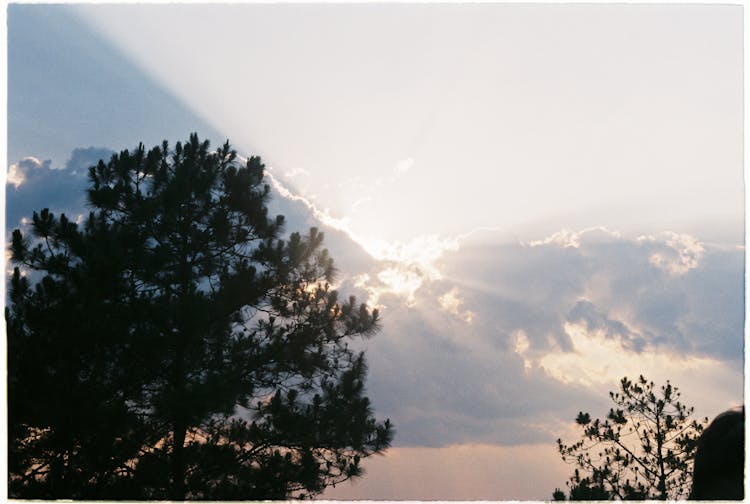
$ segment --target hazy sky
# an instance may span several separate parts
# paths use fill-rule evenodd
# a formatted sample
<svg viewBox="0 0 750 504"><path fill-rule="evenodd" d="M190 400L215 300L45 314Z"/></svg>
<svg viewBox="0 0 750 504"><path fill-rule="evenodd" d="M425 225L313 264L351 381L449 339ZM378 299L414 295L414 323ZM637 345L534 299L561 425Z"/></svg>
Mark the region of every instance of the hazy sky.
<svg viewBox="0 0 750 504"><path fill-rule="evenodd" d="M194 130L218 143L228 138L243 154L262 154L277 189L274 210L289 215L290 226L322 225L340 269L339 288L383 309L383 331L366 344L370 366L368 389L378 417L390 417L397 429L394 446L385 456L366 462L367 477L325 493L328 498L423 499L548 499L572 471L557 456L554 439L574 439L573 417L582 409L598 416L608 412L607 395L622 376L642 373L657 381L671 379L700 415L712 416L742 401L744 298L743 65L742 7L721 5L407 4L236 5L11 5L8 14L8 227L41 205L79 211L86 166L113 150L182 139Z"/></svg>
<svg viewBox="0 0 750 504"><path fill-rule="evenodd" d="M266 155L276 169L299 174L294 184L306 194L315 195L334 215L349 217L356 232L391 239L408 239L423 233L462 233L468 227L493 226L525 234L540 227L608 225L638 230L655 229L654 215L681 228L708 230L717 222L736 224L742 209L742 12L740 6L608 5L328 5L228 5L212 8L208 17L204 6L87 6L76 11L185 103L238 144Z"/></svg>

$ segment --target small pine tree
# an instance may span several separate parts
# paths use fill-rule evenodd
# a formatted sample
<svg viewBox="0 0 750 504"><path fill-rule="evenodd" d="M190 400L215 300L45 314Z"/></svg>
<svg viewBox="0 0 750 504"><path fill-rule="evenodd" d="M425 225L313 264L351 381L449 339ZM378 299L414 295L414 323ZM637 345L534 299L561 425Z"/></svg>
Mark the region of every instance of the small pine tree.
<svg viewBox="0 0 750 504"><path fill-rule="evenodd" d="M575 473L568 482L569 500L648 499L659 500L687 498L691 484L693 455L700 435L707 420L700 422L690 417L694 410L680 402L680 391L669 382L657 389L653 382L641 376L634 382L626 377L620 380L620 392L610 392L610 397L615 404L604 421L598 419L592 420L590 414L580 412L575 420L582 430L582 439L568 446L558 439L558 449L564 461L576 465ZM553 498L565 497L563 492L556 488ZM581 471L588 476L581 476Z"/></svg>

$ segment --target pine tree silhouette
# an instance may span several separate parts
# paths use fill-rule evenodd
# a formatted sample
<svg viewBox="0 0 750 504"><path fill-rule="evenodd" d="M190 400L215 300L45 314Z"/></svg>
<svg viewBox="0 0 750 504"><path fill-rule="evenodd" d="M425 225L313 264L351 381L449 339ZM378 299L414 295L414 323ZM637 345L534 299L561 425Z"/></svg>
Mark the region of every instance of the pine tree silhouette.
<svg viewBox="0 0 750 504"><path fill-rule="evenodd" d="M364 356L347 346L352 337L368 337L378 330L378 313L352 298L342 301L330 285L336 270L317 229L280 239L284 217L269 218L266 206L271 190L263 181L264 166L256 156L241 164L228 143L213 152L193 134L186 143L123 152L91 168L88 198L93 210L81 227L46 210L34 215L30 238L15 230L11 247L15 264L8 307L10 474L11 496L29 498L263 499L314 496L329 485L362 475L360 460L389 446L393 433L389 420L377 422L363 388L367 369Z"/></svg>

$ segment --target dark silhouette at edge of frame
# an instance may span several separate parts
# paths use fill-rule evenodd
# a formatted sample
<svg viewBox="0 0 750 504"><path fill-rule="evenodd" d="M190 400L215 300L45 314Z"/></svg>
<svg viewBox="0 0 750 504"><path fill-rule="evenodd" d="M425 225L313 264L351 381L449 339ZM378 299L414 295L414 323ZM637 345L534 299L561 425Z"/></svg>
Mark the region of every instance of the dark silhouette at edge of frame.
<svg viewBox="0 0 750 504"><path fill-rule="evenodd" d="M694 500L744 500L744 465L745 448L744 435L745 413L744 406L740 409L729 410L717 416L705 430L699 440L694 462L693 484L689 499Z"/></svg>

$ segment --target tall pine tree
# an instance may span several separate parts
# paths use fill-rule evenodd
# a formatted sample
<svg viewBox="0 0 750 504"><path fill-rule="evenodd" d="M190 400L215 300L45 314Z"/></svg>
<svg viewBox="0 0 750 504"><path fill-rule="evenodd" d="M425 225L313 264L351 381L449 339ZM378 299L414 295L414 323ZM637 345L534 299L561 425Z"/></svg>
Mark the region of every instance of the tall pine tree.
<svg viewBox="0 0 750 504"><path fill-rule="evenodd" d="M316 495L328 485L361 475L360 459L386 449L393 435L389 422L376 422L364 390L366 359L347 345L353 337L373 335L378 326L378 314L351 298L342 302L330 286L335 270L317 229L280 239L283 217L268 218L266 204L270 195L259 157L241 164L228 144L213 152L193 134L187 143L121 153L91 168L88 198L94 210L82 227L44 211L33 219L32 239L14 232L13 260L20 264L13 279L8 320L10 349L17 355L9 364L12 444L11 487L14 496L239 499L283 498ZM101 422L109 413L119 420L108 425L109 434L92 444L89 440L96 430L85 421ZM97 446L107 460L81 454ZM63 438L67 446L45 446L49 438ZM51 393L56 393L56 409L46 405Z"/></svg>

